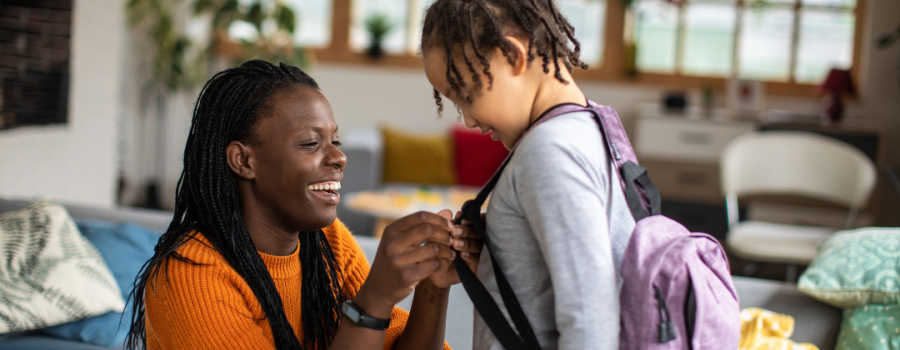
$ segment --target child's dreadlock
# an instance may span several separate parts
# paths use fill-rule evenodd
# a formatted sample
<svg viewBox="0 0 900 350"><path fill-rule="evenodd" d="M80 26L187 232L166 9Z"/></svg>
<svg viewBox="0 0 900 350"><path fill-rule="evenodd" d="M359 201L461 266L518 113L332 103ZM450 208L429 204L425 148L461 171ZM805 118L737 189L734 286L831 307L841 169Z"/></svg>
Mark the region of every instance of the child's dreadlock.
<svg viewBox="0 0 900 350"><path fill-rule="evenodd" d="M300 69L283 63L278 66L259 60L254 60L216 74L204 86L194 108L193 118L184 153L184 168L178 183L174 218L156 246L154 255L144 266L138 276L130 298L134 301L132 323L125 345L127 349L146 349L144 297L146 288L153 288L152 279L172 259L196 264L177 253L176 249L200 231L244 280L256 296L271 326L276 349L327 349L340 323L341 315L340 306L344 299L340 283L342 279L332 251L323 231L300 233L299 261L302 267L301 305L303 344L298 340L286 316L281 297L248 232L241 215L234 174L227 164L225 149L231 141L256 142L255 125L271 108L265 102L276 91L293 86L302 86L318 90L318 84Z"/></svg>
<svg viewBox="0 0 900 350"><path fill-rule="evenodd" d="M580 44L574 35L574 29L559 11L553 0L438 0L427 10L424 22L421 46L422 51L436 47L444 47L448 59L446 75L450 86L454 92L464 96L465 102L470 103L473 97L483 86L481 75L475 68L473 61L477 60L482 67L482 72L488 79L488 91L493 81L488 56L495 47L499 48L512 65L517 54L514 46L503 37L509 35L528 40L528 65L539 55L542 60L543 71L549 74L551 62L554 67L554 77L564 84L568 84L561 74L560 59L569 72L575 67L587 69L587 65L580 60ZM457 56L462 58L474 82L470 93L462 76L454 61ZM439 115L443 108L440 93L434 89L434 96ZM569 48L570 42L575 48Z"/></svg>

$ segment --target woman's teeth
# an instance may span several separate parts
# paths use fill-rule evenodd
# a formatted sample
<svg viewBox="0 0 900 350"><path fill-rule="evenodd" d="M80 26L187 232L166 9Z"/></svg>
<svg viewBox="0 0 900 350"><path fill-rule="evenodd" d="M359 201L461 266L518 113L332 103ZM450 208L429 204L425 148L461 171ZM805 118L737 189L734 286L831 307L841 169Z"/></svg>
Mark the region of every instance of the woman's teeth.
<svg viewBox="0 0 900 350"><path fill-rule="evenodd" d="M341 186L340 182L334 182L330 183L325 183L309 185L307 189L318 191L333 191L338 190L342 187Z"/></svg>

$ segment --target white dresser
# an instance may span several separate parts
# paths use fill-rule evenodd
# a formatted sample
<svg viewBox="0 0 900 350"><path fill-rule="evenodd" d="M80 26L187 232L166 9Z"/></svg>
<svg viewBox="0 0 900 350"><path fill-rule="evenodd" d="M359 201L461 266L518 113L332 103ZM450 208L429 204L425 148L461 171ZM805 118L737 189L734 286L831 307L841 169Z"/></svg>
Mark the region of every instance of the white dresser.
<svg viewBox="0 0 900 350"><path fill-rule="evenodd" d="M700 110L692 109L683 114L664 113L658 104L641 104L636 122L635 149L642 166L648 169L649 174L665 199L682 200L712 204L725 204L719 186L719 154L724 146L736 137L755 131L758 125L753 121L731 119L725 110L717 110L710 116L704 116Z"/></svg>
<svg viewBox="0 0 900 350"><path fill-rule="evenodd" d="M718 109L710 115L706 115L696 107L681 113L665 113L657 103L640 104L635 124L635 137L633 143L641 165L648 169L648 174L659 189L664 201L663 210L665 214L693 229L720 235L727 231L727 223L719 178L719 154L727 143L744 134L761 130L794 130L818 133L849 143L866 154L880 167L883 155L884 142L879 125L861 121L829 125L785 123L763 124L756 120L733 118L728 110ZM762 198L747 207L748 211L741 213L741 217L780 223L823 226L842 228L846 218L846 212L822 204L788 198ZM860 213L858 226L865 226L885 221L876 217L879 192L878 186L867 209Z"/></svg>

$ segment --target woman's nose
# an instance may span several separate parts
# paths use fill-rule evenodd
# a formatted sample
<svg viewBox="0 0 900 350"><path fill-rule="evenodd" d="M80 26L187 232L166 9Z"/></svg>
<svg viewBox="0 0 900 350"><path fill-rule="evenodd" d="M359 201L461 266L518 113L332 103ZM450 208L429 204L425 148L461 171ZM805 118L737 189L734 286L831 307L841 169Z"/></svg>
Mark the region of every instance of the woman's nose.
<svg viewBox="0 0 900 350"><path fill-rule="evenodd" d="M336 167L342 172L343 172L347 162L347 159L344 153L339 149L336 146L332 145L331 150L325 160L327 165Z"/></svg>

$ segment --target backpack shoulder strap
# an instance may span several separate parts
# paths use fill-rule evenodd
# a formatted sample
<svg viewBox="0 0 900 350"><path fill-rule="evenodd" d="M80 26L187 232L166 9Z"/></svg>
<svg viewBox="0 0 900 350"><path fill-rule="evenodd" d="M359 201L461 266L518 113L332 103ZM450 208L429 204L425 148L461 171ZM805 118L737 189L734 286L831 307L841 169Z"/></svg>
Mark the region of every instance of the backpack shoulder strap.
<svg viewBox="0 0 900 350"><path fill-rule="evenodd" d="M637 157L619 117L613 108L609 106L602 106L592 101L587 101L590 107L607 143L610 155L619 173L620 183L624 191L632 216L637 221L649 216L661 214L661 197L657 189L650 179L645 168L641 167L638 163Z"/></svg>
<svg viewBox="0 0 900 350"><path fill-rule="evenodd" d="M454 261L455 268L466 291L478 312L502 346L507 349L541 350L535 334L510 285L496 259L491 259L492 264L501 297L515 326L515 331L507 321L496 302L475 274L458 254ZM462 215L458 225L463 217L469 220L483 241L486 248L491 251L492 242L486 233L486 228L481 220L481 207L497 183L506 166L513 156L518 145L529 131L535 127L559 115L586 110L584 106L573 104L563 104L554 107L547 111L529 126L514 146L509 154L487 183L481 189L475 199L466 202L462 209Z"/></svg>

